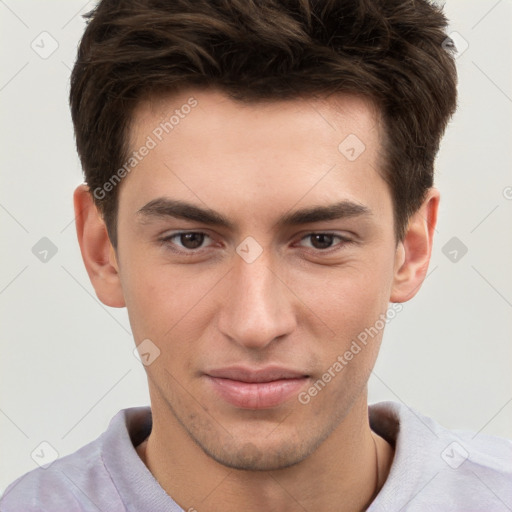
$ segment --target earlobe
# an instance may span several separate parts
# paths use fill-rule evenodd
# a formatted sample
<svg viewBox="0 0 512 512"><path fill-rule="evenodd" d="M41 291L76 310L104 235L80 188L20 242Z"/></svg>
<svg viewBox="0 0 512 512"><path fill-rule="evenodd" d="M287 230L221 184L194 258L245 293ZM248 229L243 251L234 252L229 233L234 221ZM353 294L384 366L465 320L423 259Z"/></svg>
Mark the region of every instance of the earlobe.
<svg viewBox="0 0 512 512"><path fill-rule="evenodd" d="M113 307L124 307L125 303L119 274L115 251L110 241L104 221L94 202L88 187L81 184L74 192L74 206L77 235L84 263L90 279L98 297L104 304Z"/></svg>
<svg viewBox="0 0 512 512"><path fill-rule="evenodd" d="M405 302L411 299L419 290L426 276L430 260L437 217L440 195L437 189L431 188L420 208L411 216L404 239L398 245L395 260L395 271L392 292L390 302Z"/></svg>

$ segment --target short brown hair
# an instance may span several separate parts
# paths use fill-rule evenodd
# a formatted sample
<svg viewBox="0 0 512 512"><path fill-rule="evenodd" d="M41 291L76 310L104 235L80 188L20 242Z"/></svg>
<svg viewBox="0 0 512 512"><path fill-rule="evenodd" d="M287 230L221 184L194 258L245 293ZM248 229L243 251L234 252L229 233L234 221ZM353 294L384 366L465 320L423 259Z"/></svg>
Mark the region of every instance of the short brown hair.
<svg viewBox="0 0 512 512"><path fill-rule="evenodd" d="M401 241L405 233L409 217L419 208L429 187L433 185L434 162L444 130L456 107L457 81L453 44L445 32L447 20L440 7L425 0L103 0L86 16L88 24L80 44L71 79L70 102L78 151L90 191L101 188L125 162L128 154L131 116L138 102L156 92L181 90L191 86L218 88L235 100L250 102L261 100L283 100L310 94L355 93L370 98L379 108L385 129L383 144L385 158L380 171L390 188L393 200L396 238ZM118 186L108 193L94 199L105 220L112 244L117 245L116 226Z"/></svg>

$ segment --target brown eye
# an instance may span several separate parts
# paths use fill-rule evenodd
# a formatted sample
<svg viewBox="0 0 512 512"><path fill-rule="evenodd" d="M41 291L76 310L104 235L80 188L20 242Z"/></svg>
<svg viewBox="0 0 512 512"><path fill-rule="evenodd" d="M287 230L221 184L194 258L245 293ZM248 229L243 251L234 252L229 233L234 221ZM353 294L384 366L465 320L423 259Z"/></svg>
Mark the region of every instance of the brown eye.
<svg viewBox="0 0 512 512"><path fill-rule="evenodd" d="M205 237L204 233L198 233L192 232L190 233L184 233L179 235L180 244L187 249L195 249L199 247L203 244Z"/></svg>
<svg viewBox="0 0 512 512"><path fill-rule="evenodd" d="M211 245L213 241L210 236L202 232L180 232L166 236L160 239L160 242L168 247L168 248L178 252L184 253L195 254L195 251L199 249L204 249Z"/></svg>
<svg viewBox="0 0 512 512"><path fill-rule="evenodd" d="M334 239L334 235L322 233L315 234L309 235L311 242L311 246L317 249L326 249L332 246Z"/></svg>
<svg viewBox="0 0 512 512"><path fill-rule="evenodd" d="M301 239L299 245L311 250L322 251L341 249L344 247L353 243L351 239L334 233L322 232L318 232L314 233L310 233Z"/></svg>

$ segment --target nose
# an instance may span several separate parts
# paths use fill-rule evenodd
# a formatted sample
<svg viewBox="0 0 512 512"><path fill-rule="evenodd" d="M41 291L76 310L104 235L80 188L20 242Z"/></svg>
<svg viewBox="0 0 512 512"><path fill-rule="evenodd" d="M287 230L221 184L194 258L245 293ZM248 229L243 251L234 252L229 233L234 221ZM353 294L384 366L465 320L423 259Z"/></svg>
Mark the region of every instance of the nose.
<svg viewBox="0 0 512 512"><path fill-rule="evenodd" d="M296 326L296 322L292 300L293 295L287 287L282 278L276 270L271 268L270 260L262 254L257 260L250 263L235 255L234 269L228 274L229 278L225 284L227 288L226 299L223 303L218 317L218 327L222 333L236 343L246 348L258 350L263 349L276 339L292 333Z"/></svg>

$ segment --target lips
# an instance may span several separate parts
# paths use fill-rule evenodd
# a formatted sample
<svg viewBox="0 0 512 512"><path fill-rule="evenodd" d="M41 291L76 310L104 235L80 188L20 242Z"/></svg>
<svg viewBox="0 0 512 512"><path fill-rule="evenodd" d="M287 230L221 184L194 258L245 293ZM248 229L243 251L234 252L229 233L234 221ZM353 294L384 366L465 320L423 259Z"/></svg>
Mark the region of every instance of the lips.
<svg viewBox="0 0 512 512"><path fill-rule="evenodd" d="M209 384L220 398L237 407L247 409L264 409L276 407L282 404L292 397L296 396L309 379L309 376L299 371L278 367L269 367L257 369L239 367L226 368L211 370L205 376Z"/></svg>
<svg viewBox="0 0 512 512"><path fill-rule="evenodd" d="M257 369L251 369L240 367L231 367L222 369L212 370L208 372L208 376L250 383L257 383L268 382L285 379L292 379L306 377L307 375L298 371L296 371L279 367L269 367Z"/></svg>

